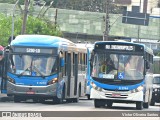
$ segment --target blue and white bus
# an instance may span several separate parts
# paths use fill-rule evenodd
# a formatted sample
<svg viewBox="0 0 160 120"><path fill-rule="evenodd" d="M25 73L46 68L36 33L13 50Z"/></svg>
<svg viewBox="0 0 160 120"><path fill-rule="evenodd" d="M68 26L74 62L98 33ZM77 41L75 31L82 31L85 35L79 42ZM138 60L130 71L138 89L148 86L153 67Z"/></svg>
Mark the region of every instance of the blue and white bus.
<svg viewBox="0 0 160 120"><path fill-rule="evenodd" d="M160 74L160 56L154 56L153 59L153 74Z"/></svg>
<svg viewBox="0 0 160 120"><path fill-rule="evenodd" d="M91 87L92 85L91 92L91 99L94 99L94 103L95 107L99 107L107 105L108 107L112 107L113 103L124 103L136 103L136 109L148 108L151 99L152 91L153 73L152 69L153 61L153 51L149 48L142 44L128 42L108 41L99 41L94 44L93 55L91 58L92 62L92 72L91 79L92 77ZM108 66L104 67L103 66L104 61L106 65Z"/></svg>
<svg viewBox="0 0 160 120"><path fill-rule="evenodd" d="M86 79L87 83L86 86L87 84L86 89L86 95L89 101L90 97L91 83L91 71L92 73L91 68L91 63L90 59L91 61L91 56L93 48L93 45L89 45L91 46L87 46L87 66Z"/></svg>
<svg viewBox="0 0 160 120"><path fill-rule="evenodd" d="M6 53L6 59L7 63L6 66L8 69L6 76L6 79L3 80L2 93L8 93L6 94L14 96L14 102L24 101L28 99L32 99L37 102L43 102L47 99L53 99L53 102L58 103L62 103L64 99L69 102L78 102L80 96L85 95L85 74L82 74L82 72L85 73L85 69L82 70L82 65L86 65L82 58L87 53L87 49L78 48L74 43L66 39L58 37L45 35L19 35L11 42L10 47ZM77 70L80 65L81 69Z"/></svg>
<svg viewBox="0 0 160 120"><path fill-rule="evenodd" d="M86 71L85 72L86 87L86 91L85 89L86 93L87 99L90 99L90 95L91 83L90 85L91 79L91 65L90 67L91 63L90 62L92 61L90 61L93 48L93 44L89 43L79 43L75 45L79 46L79 48L87 49L87 53L85 59L87 66L85 66Z"/></svg>

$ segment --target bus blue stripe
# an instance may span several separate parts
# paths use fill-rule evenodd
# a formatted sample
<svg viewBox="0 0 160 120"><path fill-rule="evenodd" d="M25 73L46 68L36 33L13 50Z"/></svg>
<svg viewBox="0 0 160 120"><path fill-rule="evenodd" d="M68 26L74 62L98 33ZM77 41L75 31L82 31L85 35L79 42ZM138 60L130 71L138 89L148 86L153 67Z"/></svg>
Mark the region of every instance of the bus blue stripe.
<svg viewBox="0 0 160 120"><path fill-rule="evenodd" d="M141 82L137 84L133 85L112 85L100 83L92 79L92 83L93 81L95 85L96 83L96 86L102 88L110 90L131 90L135 89L140 86L144 84L144 81Z"/></svg>

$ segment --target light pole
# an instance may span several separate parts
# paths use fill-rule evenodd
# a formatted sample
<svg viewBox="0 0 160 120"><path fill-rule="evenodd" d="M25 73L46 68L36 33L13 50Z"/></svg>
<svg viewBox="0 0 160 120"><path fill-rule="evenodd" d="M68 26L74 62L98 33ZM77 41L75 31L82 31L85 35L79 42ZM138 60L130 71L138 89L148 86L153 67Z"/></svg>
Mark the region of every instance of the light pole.
<svg viewBox="0 0 160 120"><path fill-rule="evenodd" d="M109 7L110 3L109 2L111 1L107 0L106 1L106 11L105 24L105 29L103 39L103 41L108 41L109 31Z"/></svg>
<svg viewBox="0 0 160 120"><path fill-rule="evenodd" d="M25 6L23 19L22 28L21 34L25 34L26 28L27 17L28 11L28 7L30 0L25 0Z"/></svg>
<svg viewBox="0 0 160 120"><path fill-rule="evenodd" d="M18 4L19 0L17 0L15 4L14 5L13 10L12 21L12 25L11 38L11 42L13 40L14 30L14 17L16 16L14 16L16 5Z"/></svg>

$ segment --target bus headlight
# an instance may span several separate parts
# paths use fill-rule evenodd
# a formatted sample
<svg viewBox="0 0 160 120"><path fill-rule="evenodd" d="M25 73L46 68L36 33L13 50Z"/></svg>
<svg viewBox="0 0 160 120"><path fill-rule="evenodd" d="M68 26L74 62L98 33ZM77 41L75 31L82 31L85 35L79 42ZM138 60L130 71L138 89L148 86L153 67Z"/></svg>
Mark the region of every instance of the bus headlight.
<svg viewBox="0 0 160 120"><path fill-rule="evenodd" d="M91 87L95 89L95 90L102 91L102 88L98 87L97 85L92 82L91 83Z"/></svg>
<svg viewBox="0 0 160 120"><path fill-rule="evenodd" d="M157 90L159 89L154 89L155 92L159 91Z"/></svg>
<svg viewBox="0 0 160 120"><path fill-rule="evenodd" d="M53 78L52 80L48 81L47 85L50 85L55 83L58 82L58 78Z"/></svg>
<svg viewBox="0 0 160 120"><path fill-rule="evenodd" d="M139 92L143 90L143 86L139 86L138 88L131 90L131 93Z"/></svg>
<svg viewBox="0 0 160 120"><path fill-rule="evenodd" d="M15 84L15 80L11 78L8 76L7 77L8 81L14 84Z"/></svg>

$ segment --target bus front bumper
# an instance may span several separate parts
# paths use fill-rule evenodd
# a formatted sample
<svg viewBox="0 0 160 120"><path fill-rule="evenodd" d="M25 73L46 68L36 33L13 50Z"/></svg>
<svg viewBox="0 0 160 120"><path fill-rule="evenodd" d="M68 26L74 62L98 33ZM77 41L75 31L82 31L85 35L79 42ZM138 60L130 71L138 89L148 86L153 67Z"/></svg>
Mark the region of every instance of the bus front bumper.
<svg viewBox="0 0 160 120"><path fill-rule="evenodd" d="M42 97L52 97L56 96L56 84L54 84L46 86L33 86L17 85L13 84L9 82L7 84L7 95L13 95L24 96L28 97L26 96Z"/></svg>
<svg viewBox="0 0 160 120"><path fill-rule="evenodd" d="M143 101L143 91L132 93L129 91L110 91L104 90L106 91L100 91L96 90L93 88L91 88L91 99L100 99L111 100L116 102L117 101L124 101L128 102L126 101L130 102Z"/></svg>

